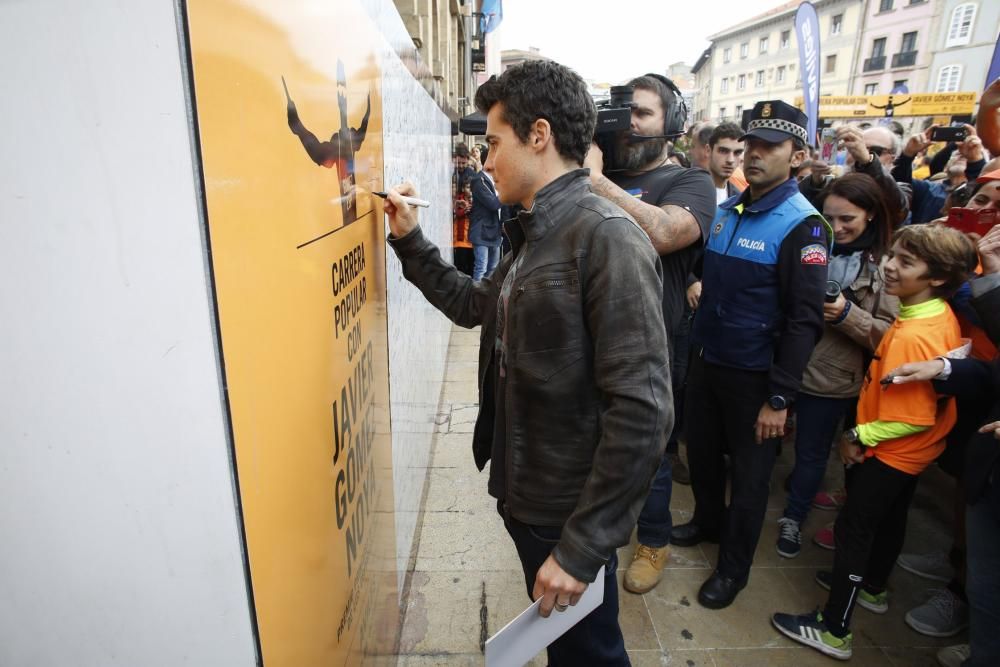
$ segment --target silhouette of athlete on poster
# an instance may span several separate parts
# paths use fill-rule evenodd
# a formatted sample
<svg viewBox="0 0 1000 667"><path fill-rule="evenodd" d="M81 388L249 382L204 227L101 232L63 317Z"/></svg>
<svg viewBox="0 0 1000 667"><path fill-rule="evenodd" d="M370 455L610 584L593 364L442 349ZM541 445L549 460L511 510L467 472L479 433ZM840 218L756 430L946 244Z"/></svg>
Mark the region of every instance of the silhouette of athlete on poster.
<svg viewBox="0 0 1000 667"><path fill-rule="evenodd" d="M884 117L889 118L894 117L895 108L906 104L910 102L910 97L900 102L894 102L893 95L889 94L886 105L877 105L869 103L872 108L884 110Z"/></svg>
<svg viewBox="0 0 1000 667"><path fill-rule="evenodd" d="M347 116L346 76L343 62L337 61L337 95L340 114L340 130L332 134L328 141L321 141L301 123L295 104L291 98L283 76L282 81L287 102L287 116L289 128L300 140L309 157L318 165L327 168L336 167L340 184L340 201L343 213L343 227L350 224L357 219L355 170L354 157L365 138L371 107L371 94L368 95L366 111L359 128L349 128Z"/></svg>

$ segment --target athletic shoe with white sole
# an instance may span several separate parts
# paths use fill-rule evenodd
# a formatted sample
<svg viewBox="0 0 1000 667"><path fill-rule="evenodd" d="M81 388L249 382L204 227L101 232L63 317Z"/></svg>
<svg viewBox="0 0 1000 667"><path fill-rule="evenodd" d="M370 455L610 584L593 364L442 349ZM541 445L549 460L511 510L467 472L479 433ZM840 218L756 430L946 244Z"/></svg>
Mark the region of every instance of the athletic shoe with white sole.
<svg viewBox="0 0 1000 667"><path fill-rule="evenodd" d="M910 610L904 617L905 622L914 630L923 635L933 637L951 637L957 635L969 626L969 606L948 589L933 589L927 592L932 595L924 604Z"/></svg>
<svg viewBox="0 0 1000 667"><path fill-rule="evenodd" d="M776 545L777 553L784 558L793 558L799 555L801 548L801 537L800 526L798 522L788 517L782 517L778 519L779 535Z"/></svg>
<svg viewBox="0 0 1000 667"><path fill-rule="evenodd" d="M955 572L947 554L943 552L935 552L927 554L900 554L897 559L897 564L903 569L918 576L928 579L948 583L954 576Z"/></svg>
<svg viewBox="0 0 1000 667"><path fill-rule="evenodd" d="M937 651L936 657L939 664L943 667L961 667L965 661L971 657L971 650L970 645L966 644L948 646Z"/></svg>
<svg viewBox="0 0 1000 667"><path fill-rule="evenodd" d="M828 656L841 660L849 660L852 655L852 634L848 633L844 638L838 638L831 633L823 620L822 612L816 611L810 614L796 615L777 613L772 616L772 623L777 630L791 639L806 646L810 647Z"/></svg>

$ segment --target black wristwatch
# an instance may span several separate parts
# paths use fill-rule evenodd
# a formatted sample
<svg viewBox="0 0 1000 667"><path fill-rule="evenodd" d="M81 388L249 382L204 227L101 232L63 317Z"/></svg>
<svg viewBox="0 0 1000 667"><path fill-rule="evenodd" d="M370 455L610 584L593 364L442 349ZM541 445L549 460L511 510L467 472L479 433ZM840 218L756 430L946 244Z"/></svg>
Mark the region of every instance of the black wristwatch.
<svg viewBox="0 0 1000 667"><path fill-rule="evenodd" d="M778 411L784 410L788 408L789 401L785 397L781 395L776 394L771 396L768 400L768 404L773 410Z"/></svg>

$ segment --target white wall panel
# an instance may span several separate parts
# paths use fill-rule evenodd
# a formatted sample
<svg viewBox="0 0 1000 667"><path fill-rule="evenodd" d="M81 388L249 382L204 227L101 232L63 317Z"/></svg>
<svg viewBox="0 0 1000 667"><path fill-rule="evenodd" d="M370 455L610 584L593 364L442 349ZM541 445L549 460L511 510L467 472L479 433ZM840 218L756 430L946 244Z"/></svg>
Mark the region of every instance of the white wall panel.
<svg viewBox="0 0 1000 667"><path fill-rule="evenodd" d="M253 665L256 660L233 484L185 92L187 88L173 4L157 0L70 2L37 0L0 3L0 78L5 82L6 98L0 116L0 310L3 314L0 377L0 666Z"/></svg>

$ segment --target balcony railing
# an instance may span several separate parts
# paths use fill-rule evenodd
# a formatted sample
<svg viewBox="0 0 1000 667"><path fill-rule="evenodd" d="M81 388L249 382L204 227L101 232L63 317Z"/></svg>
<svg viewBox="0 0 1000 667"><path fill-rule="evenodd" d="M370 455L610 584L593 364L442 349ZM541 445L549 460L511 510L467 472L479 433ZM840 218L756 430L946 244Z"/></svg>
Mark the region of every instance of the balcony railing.
<svg viewBox="0 0 1000 667"><path fill-rule="evenodd" d="M917 57L917 51L910 51L906 52L901 52L893 55L891 65L893 68L906 67L910 67L915 64Z"/></svg>
<svg viewBox="0 0 1000 667"><path fill-rule="evenodd" d="M883 55L869 58L864 61L863 67L863 71L867 72L872 71L883 70L885 67L886 57Z"/></svg>

